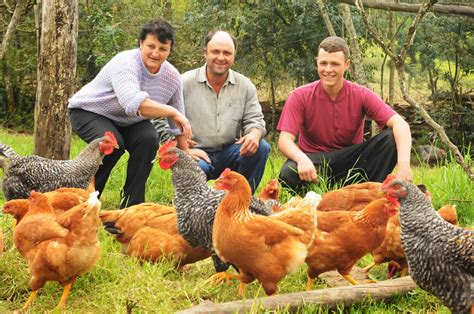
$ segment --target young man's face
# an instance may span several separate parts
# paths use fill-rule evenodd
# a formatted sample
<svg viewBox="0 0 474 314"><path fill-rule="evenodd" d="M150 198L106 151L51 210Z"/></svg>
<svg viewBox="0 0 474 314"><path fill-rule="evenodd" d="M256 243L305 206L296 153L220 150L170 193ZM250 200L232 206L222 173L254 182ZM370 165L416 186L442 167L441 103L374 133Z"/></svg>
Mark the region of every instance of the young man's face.
<svg viewBox="0 0 474 314"><path fill-rule="evenodd" d="M318 53L317 60L317 68L320 79L323 84L324 88L330 88L342 86L344 72L349 68L349 60L345 58L345 54L341 51L330 53L321 48Z"/></svg>
<svg viewBox="0 0 474 314"><path fill-rule="evenodd" d="M232 66L234 62L235 54L235 48L232 40L230 36L223 32L217 32L209 42L206 49L204 53L207 65L207 71L214 75L219 76L226 76L229 70Z"/></svg>

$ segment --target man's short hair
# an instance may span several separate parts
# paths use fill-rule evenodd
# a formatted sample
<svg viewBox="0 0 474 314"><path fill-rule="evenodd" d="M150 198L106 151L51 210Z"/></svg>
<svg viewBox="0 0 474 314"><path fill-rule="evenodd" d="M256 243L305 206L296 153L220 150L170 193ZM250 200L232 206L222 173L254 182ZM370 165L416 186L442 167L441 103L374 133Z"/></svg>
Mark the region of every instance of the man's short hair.
<svg viewBox="0 0 474 314"><path fill-rule="evenodd" d="M234 46L234 52L238 51L237 50L237 42L235 37L231 34L226 31L221 30L219 29L215 29L217 30L213 30L208 33L205 39L204 48L203 46L204 51L206 51L208 43L212 40L213 36L218 32L223 32L228 34L231 38L233 42Z"/></svg>
<svg viewBox="0 0 474 314"><path fill-rule="evenodd" d="M349 59L350 54L349 52L349 48L347 43L343 38L336 36L332 36L325 38L319 45L318 49L318 53L319 55L319 50L322 49L327 52L330 53L341 51L344 53L346 60Z"/></svg>
<svg viewBox="0 0 474 314"><path fill-rule="evenodd" d="M162 43L166 43L167 41L171 41L171 48L172 50L175 40L175 34L173 29L171 25L163 19L159 18L148 22L142 28L139 34L138 41L138 47L141 41L145 40L148 34L152 34Z"/></svg>

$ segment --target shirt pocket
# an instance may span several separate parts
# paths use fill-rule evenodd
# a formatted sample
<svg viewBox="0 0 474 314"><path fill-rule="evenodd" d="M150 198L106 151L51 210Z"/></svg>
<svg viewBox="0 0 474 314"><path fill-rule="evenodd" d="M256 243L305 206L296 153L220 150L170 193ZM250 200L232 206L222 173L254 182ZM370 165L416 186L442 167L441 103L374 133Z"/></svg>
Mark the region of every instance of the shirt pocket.
<svg viewBox="0 0 474 314"><path fill-rule="evenodd" d="M243 119L244 112L245 106L245 98L241 97L237 98L235 98L229 101L228 102L228 109L230 113L231 120L236 123L240 123Z"/></svg>

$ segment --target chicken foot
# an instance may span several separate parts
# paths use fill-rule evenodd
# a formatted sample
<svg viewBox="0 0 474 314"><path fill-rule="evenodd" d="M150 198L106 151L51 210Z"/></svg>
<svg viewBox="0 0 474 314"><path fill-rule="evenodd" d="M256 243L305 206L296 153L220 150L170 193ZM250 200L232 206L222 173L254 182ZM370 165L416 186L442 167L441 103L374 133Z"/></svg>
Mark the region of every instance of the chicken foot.
<svg viewBox="0 0 474 314"><path fill-rule="evenodd" d="M217 284L225 282L228 283L233 279L238 279L241 277L237 274L231 274L224 271L225 272L219 272L215 274L208 279L207 278L206 283L212 282Z"/></svg>

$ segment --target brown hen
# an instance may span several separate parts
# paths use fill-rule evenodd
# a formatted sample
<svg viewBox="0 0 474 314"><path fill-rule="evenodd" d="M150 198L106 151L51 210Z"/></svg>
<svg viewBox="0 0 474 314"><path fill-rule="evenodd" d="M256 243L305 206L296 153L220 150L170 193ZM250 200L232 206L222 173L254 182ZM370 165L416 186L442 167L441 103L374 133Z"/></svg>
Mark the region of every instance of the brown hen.
<svg viewBox="0 0 474 314"><path fill-rule="evenodd" d="M387 224L387 229L385 238L381 245L372 251L373 258L373 262L363 270L367 272L374 266L387 262L389 263L388 268L388 277L391 278L400 270L400 276L404 276L408 274L408 265L401 240L400 229L400 219L398 213L390 218ZM444 220L454 225L458 224L456 209L455 205L445 205L437 211Z"/></svg>
<svg viewBox="0 0 474 314"><path fill-rule="evenodd" d="M115 236L117 240L121 243L123 253L140 259L154 262L165 256L171 255L179 269L183 266L206 258L210 256L210 251L200 247L192 247L179 233L177 227L177 218L176 211L173 207L151 203L144 203L126 208L122 210L108 211L104 211L100 213L100 217L107 231Z"/></svg>
<svg viewBox="0 0 474 314"><path fill-rule="evenodd" d="M307 246L310 245L315 227L315 218L314 213L316 204L308 201L308 206L302 206L298 209L294 209L290 212L269 216L262 216L251 213L249 209L251 193L247 180L241 175L226 169L216 182L216 188L228 191L217 210L214 222L212 235L214 249L222 260L234 264L239 270L239 275L233 276L241 282L239 293L243 295L246 285L256 279L261 283L266 294L271 295L277 291L277 283L288 274L296 271L299 266L303 264L307 254Z"/></svg>
<svg viewBox="0 0 474 314"><path fill-rule="evenodd" d="M381 188L382 184L378 182L366 182L364 183L349 185L343 188L330 191L323 195L322 199L317 208L318 211L333 211L337 210L352 211L358 211L362 209L375 199L382 198Z"/></svg>
<svg viewBox="0 0 474 314"><path fill-rule="evenodd" d="M30 276L30 285L33 291L31 295L25 304L24 308L28 308L34 300L38 290L44 286L47 281L57 281L64 286L64 292L56 308L63 308L72 285L79 276L89 271L99 258L100 248L98 233L100 222L98 215L100 208L100 203L97 197L97 192L91 194L87 201L72 208L57 217L47 197L38 192L32 192L28 200L28 210L18 224L14 231L14 242L20 253L27 259Z"/></svg>
<svg viewBox="0 0 474 314"><path fill-rule="evenodd" d="M372 202L360 211L341 211L317 212L317 222L318 226L315 237L309 250L306 260L308 267L308 284L307 289L311 291L313 279L325 272L332 270L336 270L347 280L354 285L358 283L350 276L350 272L354 264L362 257L373 250L381 244L385 237L387 223L390 214L396 213L394 206L389 203L386 199L379 199Z"/></svg>

